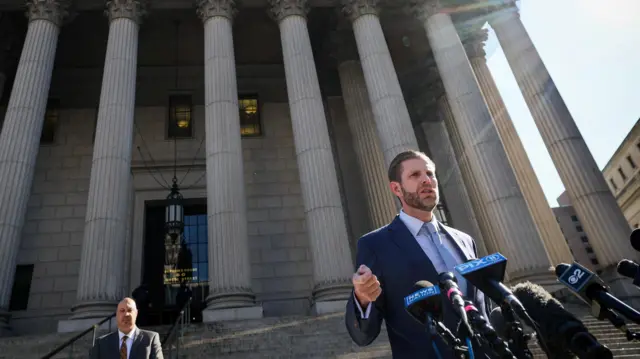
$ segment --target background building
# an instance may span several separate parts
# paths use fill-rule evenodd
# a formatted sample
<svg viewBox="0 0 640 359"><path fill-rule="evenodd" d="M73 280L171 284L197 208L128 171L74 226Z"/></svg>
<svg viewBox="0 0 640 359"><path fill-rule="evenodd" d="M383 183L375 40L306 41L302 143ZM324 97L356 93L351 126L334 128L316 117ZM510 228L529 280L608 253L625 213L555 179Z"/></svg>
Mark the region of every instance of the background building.
<svg viewBox="0 0 640 359"><path fill-rule="evenodd" d="M640 119L633 127L603 169L603 174L609 184L610 188L623 212L626 219L633 228L638 228L640 225L640 182L638 176L638 167L640 164Z"/></svg>

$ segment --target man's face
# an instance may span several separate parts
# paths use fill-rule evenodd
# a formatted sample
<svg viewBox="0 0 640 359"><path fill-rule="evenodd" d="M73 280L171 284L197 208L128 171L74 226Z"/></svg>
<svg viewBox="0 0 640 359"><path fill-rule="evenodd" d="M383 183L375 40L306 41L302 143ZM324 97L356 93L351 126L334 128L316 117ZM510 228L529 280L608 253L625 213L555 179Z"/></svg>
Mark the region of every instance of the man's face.
<svg viewBox="0 0 640 359"><path fill-rule="evenodd" d="M132 300L126 300L119 303L117 308L117 312L116 316L118 329L125 333L129 333L133 328L135 324L138 312L136 306L135 302Z"/></svg>
<svg viewBox="0 0 640 359"><path fill-rule="evenodd" d="M438 203L439 199L438 189L434 166L422 158L416 159L410 159L402 162L402 166L401 183L395 182L391 182L391 187L394 194L402 199L403 204L414 209L431 212Z"/></svg>

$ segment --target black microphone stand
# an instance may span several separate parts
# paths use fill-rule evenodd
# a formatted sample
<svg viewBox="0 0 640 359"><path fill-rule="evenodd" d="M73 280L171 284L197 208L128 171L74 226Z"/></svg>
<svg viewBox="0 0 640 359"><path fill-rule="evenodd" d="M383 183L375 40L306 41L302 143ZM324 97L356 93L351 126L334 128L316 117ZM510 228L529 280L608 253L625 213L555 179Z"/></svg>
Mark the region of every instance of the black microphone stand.
<svg viewBox="0 0 640 359"><path fill-rule="evenodd" d="M456 358L461 359L468 359L468 347L462 344L461 340L453 335L449 329L443 324L430 316L427 316L427 323L432 342L434 342L437 335L452 349Z"/></svg>
<svg viewBox="0 0 640 359"><path fill-rule="evenodd" d="M532 339L531 335L523 333L525 332L520 322L516 319L515 314L510 306L506 304L500 305L502 313L506 323L506 339L513 354L519 359L533 359L534 357L528 347L528 342Z"/></svg>
<svg viewBox="0 0 640 359"><path fill-rule="evenodd" d="M602 307L594 308L597 313L597 319L602 320L606 319L617 329L624 333L628 341L640 341L640 333L633 331L628 328L624 319L608 308Z"/></svg>

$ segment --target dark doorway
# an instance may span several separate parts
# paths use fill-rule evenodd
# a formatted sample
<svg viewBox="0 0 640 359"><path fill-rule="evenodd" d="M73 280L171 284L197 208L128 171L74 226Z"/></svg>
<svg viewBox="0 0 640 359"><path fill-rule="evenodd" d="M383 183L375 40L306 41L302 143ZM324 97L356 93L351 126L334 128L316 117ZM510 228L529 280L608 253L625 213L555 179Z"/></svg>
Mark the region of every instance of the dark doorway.
<svg viewBox="0 0 640 359"><path fill-rule="evenodd" d="M171 247L164 228L165 213L164 201L156 201L148 202L146 208L145 239L143 264L143 283L148 286L150 301L149 309L144 314L140 311L138 320L141 326L170 325L174 323L182 306L177 293L188 289L192 294L191 315L191 320L197 322L202 321L202 311L205 306L205 300L208 293L208 249L206 205L203 200L187 200L184 205L184 217L185 227L183 237L174 242L179 244L173 247L177 254L177 266L170 261Z"/></svg>

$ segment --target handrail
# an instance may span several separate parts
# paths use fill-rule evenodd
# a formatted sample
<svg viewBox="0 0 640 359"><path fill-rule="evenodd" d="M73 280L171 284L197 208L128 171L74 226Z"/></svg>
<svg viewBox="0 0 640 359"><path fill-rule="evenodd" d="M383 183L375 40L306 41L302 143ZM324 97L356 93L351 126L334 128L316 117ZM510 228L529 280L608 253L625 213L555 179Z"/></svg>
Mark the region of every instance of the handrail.
<svg viewBox="0 0 640 359"><path fill-rule="evenodd" d="M169 331L161 343L161 346L169 350L169 354L168 357L170 358L173 351L173 348L171 344L167 347L167 343L174 337L178 330L182 331L184 328L184 324L188 325L191 319L191 315L190 310L192 299L190 296L187 301L183 306L179 312L178 316L172 325ZM180 343L178 338L176 346L176 354L179 355Z"/></svg>
<svg viewBox="0 0 640 359"><path fill-rule="evenodd" d="M80 333L74 336L65 342L43 357L41 359L49 359L63 350L70 345L71 345L85 335L91 331L93 331L92 347L95 343L97 329L104 323L116 316L115 312L94 324Z"/></svg>

